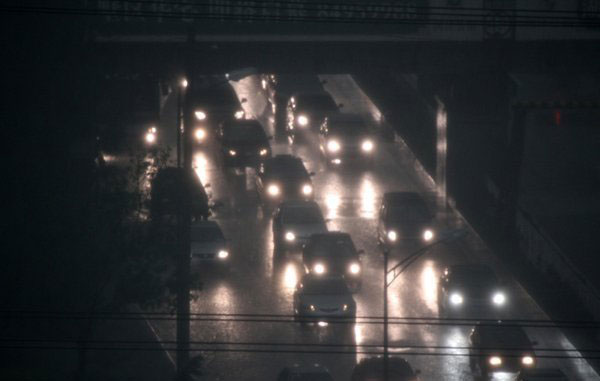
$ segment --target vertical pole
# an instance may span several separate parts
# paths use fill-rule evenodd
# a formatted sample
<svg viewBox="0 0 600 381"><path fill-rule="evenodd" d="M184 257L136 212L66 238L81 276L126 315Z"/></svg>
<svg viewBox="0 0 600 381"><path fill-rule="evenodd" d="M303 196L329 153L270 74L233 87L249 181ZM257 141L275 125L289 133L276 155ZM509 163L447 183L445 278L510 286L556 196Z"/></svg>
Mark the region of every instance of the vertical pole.
<svg viewBox="0 0 600 381"><path fill-rule="evenodd" d="M183 209L180 214L182 218L180 227L181 241L177 264L177 369L179 380L186 379L185 371L189 361L190 342L190 277L191 253L190 235L192 196L191 192L192 182L189 176L193 174L192 163L192 153L191 134L193 119L193 90L195 85L193 67L193 57L187 57L186 62L186 78L188 78L188 85L183 102L183 166L182 170L183 178L182 201ZM189 52L194 51L190 45Z"/></svg>
<svg viewBox="0 0 600 381"><path fill-rule="evenodd" d="M176 132L176 145L177 153L176 151L177 159L177 168L181 168L181 150L182 118L182 100L183 84L178 81L177 84L178 93L177 94L177 99Z"/></svg>
<svg viewBox="0 0 600 381"><path fill-rule="evenodd" d="M437 192L438 210L442 212L446 212L447 198L446 179L447 157L447 112L445 104L436 96L437 105L436 126L436 184Z"/></svg>
<svg viewBox="0 0 600 381"><path fill-rule="evenodd" d="M384 310L383 343L384 350L383 359L383 377L384 381L388 381L388 362L389 358L388 347L388 285L387 281L388 271L388 260L389 252L388 248L384 248L384 258L383 297Z"/></svg>

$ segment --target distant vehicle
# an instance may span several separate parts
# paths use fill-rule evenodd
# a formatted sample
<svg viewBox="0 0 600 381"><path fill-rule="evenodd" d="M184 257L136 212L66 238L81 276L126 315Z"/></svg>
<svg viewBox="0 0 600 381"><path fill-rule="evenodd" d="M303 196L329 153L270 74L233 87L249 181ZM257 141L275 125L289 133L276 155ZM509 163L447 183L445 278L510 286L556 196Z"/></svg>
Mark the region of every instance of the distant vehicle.
<svg viewBox="0 0 600 381"><path fill-rule="evenodd" d="M187 172L184 168L167 167L159 170L151 183L151 196L150 211L152 221L156 223L165 222L172 225L176 219L178 211L178 203L182 201L185 188L188 187L191 194L190 205L182 205L183 208L189 208L193 218L197 220L206 219L210 216L210 211L207 194L198 176L193 171Z"/></svg>
<svg viewBox="0 0 600 381"><path fill-rule="evenodd" d="M384 372L383 358L379 356L378 357L374 357L362 359L355 367L351 376L351 381L385 381ZM387 380L392 381L415 381L419 380L418 374L421 372L413 369L407 361L399 357L388 357L388 376Z"/></svg>
<svg viewBox="0 0 600 381"><path fill-rule="evenodd" d="M314 198L314 190L311 177L315 173L309 173L306 169L301 159L295 156L286 154L284 155L278 155L266 160L261 166L257 178L257 190L262 201L266 204L271 204L279 202L283 200L298 199L310 200Z"/></svg>
<svg viewBox="0 0 600 381"><path fill-rule="evenodd" d="M224 165L227 167L257 167L265 160L271 157L271 150L268 137L260 123L256 120L232 120L223 123L219 131L219 138Z"/></svg>
<svg viewBox="0 0 600 381"><path fill-rule="evenodd" d="M382 245L392 246L400 242L412 241L416 241L428 242L433 240L435 236L434 221L434 215L430 211L422 197L417 192L389 192L384 194L379 214L378 233L378 240Z"/></svg>
<svg viewBox="0 0 600 381"><path fill-rule="evenodd" d="M516 381L569 381L566 375L559 369L545 368L547 369L539 368L537 369L523 369L520 373Z"/></svg>
<svg viewBox="0 0 600 381"><path fill-rule="evenodd" d="M305 92L320 92L324 91L322 86L323 82L315 75L288 75L263 74L261 77L261 85L268 101L271 104L272 112L275 113L280 109L285 112L286 104L292 94L298 91Z"/></svg>
<svg viewBox="0 0 600 381"><path fill-rule="evenodd" d="M296 200L298 201L286 201L280 204L275 212L273 222L273 232L274 250L275 254L281 254L288 250L301 247L308 242L309 238L312 234L327 232L327 226L321 210L319 206L316 202L312 201Z"/></svg>
<svg viewBox="0 0 600 381"><path fill-rule="evenodd" d="M289 142L292 143L295 141L297 134L301 131L308 131L310 130L317 131L326 116L338 113L339 109L332 97L326 91L316 93L297 93L290 98L287 105L287 121L286 130Z"/></svg>
<svg viewBox="0 0 600 381"><path fill-rule="evenodd" d="M230 256L227 240L225 238L222 231L216 221L200 221L196 222L191 225L191 256L192 264L213 263L227 263Z"/></svg>
<svg viewBox="0 0 600 381"><path fill-rule="evenodd" d="M206 143L209 139L214 138L214 134L222 123L232 120L243 120L246 116L241 104L247 101L244 97L240 102L232 86L227 82L219 84L213 85L208 85L197 90L191 95L194 106L194 128L192 132L194 141L198 144Z"/></svg>
<svg viewBox="0 0 600 381"><path fill-rule="evenodd" d="M485 265L455 265L446 268L441 276L438 291L438 303L440 315L444 316L462 313L466 311L496 311L504 309L508 303L506 291L504 291L500 282L491 268Z"/></svg>
<svg viewBox="0 0 600 381"><path fill-rule="evenodd" d="M316 323L333 318L349 318L354 319L356 315L356 304L349 289L344 279L338 276L319 276L312 274L306 274L297 285L294 294L294 314L299 321Z"/></svg>
<svg viewBox="0 0 600 381"><path fill-rule="evenodd" d="M280 372L277 378L277 381L334 381L328 370L323 366L319 364L308 365L304 366L296 364L286 367Z"/></svg>
<svg viewBox="0 0 600 381"><path fill-rule="evenodd" d="M319 134L320 148L324 155L328 164L339 165L348 162L361 162L372 163L375 154L376 146L376 135L371 127L363 117L357 114L336 114L325 118L320 128Z"/></svg>
<svg viewBox="0 0 600 381"><path fill-rule="evenodd" d="M312 234L303 249L303 263L306 273L311 273L317 276L332 275L339 275L343 277L353 291L359 290L361 286L361 277L362 267L360 261L359 255L362 251L357 251L349 234L341 232L327 232L327 233Z"/></svg>
<svg viewBox="0 0 600 381"><path fill-rule="evenodd" d="M522 328L514 325L506 325L501 322L495 324L487 322L485 324L479 323L472 329L469 338L469 356L471 369L475 370L479 369L483 378L486 379L495 373L511 373L516 374L525 369L534 368L536 364L536 360L532 343Z"/></svg>

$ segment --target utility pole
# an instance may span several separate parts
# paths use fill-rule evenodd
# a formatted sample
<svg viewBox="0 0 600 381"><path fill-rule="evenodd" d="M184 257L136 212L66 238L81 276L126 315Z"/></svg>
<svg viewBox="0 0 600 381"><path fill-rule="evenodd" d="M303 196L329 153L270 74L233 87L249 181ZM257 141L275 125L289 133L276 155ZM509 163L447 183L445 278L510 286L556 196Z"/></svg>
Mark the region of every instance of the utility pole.
<svg viewBox="0 0 600 381"><path fill-rule="evenodd" d="M183 107L182 102L182 98L183 92L187 86L187 78L180 81L178 80L176 84L177 92L177 100L176 123L176 142L177 168L181 168L181 145L182 123L182 109Z"/></svg>
<svg viewBox="0 0 600 381"><path fill-rule="evenodd" d="M389 361L388 342L388 284L387 277L388 271L389 249L385 245L383 250L384 258L384 269L383 290L384 294L383 298L384 308L384 321L383 344L384 346L383 351L384 355L383 362L383 377L384 381L388 381L388 365Z"/></svg>
<svg viewBox="0 0 600 381"><path fill-rule="evenodd" d="M192 95L195 84L194 77L193 56L189 56L193 50L191 45L188 51L188 56L186 60L186 73L187 89L183 101L183 157L182 180L183 184L181 205L179 227L179 241L177 257L177 324L176 328L177 350L177 364L178 380L186 380L185 371L188 365L190 349L190 272L191 262L190 251L191 247L190 238L191 212L192 198L191 191L192 185L189 177L192 173L192 151L191 136L193 121L193 102Z"/></svg>

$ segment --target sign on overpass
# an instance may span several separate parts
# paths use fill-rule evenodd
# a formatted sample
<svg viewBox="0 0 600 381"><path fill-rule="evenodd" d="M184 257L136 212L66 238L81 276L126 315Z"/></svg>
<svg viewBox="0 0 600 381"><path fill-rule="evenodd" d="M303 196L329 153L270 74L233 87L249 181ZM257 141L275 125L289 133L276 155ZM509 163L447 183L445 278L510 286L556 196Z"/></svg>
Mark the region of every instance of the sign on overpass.
<svg viewBox="0 0 600 381"><path fill-rule="evenodd" d="M98 0L90 5L97 16L93 26L97 41L186 41L191 35L195 41L207 40L242 41L341 41L345 40L440 41L477 41L493 39L514 40L547 40L600 39L600 0L587 0L563 2L535 0L525 2L514 0L272 0Z"/></svg>

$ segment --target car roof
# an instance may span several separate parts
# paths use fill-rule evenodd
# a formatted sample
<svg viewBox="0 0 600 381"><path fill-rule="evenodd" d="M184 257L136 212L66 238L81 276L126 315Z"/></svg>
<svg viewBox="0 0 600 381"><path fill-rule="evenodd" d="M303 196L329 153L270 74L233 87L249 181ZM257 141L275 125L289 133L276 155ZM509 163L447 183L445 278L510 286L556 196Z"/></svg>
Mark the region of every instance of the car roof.
<svg viewBox="0 0 600 381"><path fill-rule="evenodd" d="M450 278L459 278L466 277L474 275L483 275L488 276L494 279L496 278L495 274L491 267L487 265L483 264L461 264L457 265L452 265L447 268L447 272Z"/></svg>
<svg viewBox="0 0 600 381"><path fill-rule="evenodd" d="M306 169L302 160L298 157L292 155L286 154L279 154L281 155L276 155L266 160L264 164L264 168L275 171L283 170L290 171L299 171L306 172Z"/></svg>
<svg viewBox="0 0 600 381"><path fill-rule="evenodd" d="M347 238L351 240L351 237L349 233L338 231L330 231L328 232L312 234L309 239L314 242L319 241L328 241L342 238L346 239Z"/></svg>
<svg viewBox="0 0 600 381"><path fill-rule="evenodd" d="M383 356L377 356L362 359L355 367L352 376L352 381L367 380L383 381L384 377L378 378L373 378L373 376L377 377L378 375L382 376L383 364ZM408 361L400 357L392 356L388 360L389 370L393 377L394 373L404 376L414 376L415 373ZM367 376L370 378L356 378L361 376Z"/></svg>
<svg viewBox="0 0 600 381"><path fill-rule="evenodd" d="M333 282L339 282L340 284L347 285L345 279L340 275L318 275L313 273L309 273L302 276L300 283L306 284L307 283L315 283L328 281Z"/></svg>
<svg viewBox="0 0 600 381"><path fill-rule="evenodd" d="M397 192L388 192L384 193L383 198L383 203L401 203L419 201L424 201L420 194L416 192L395 191Z"/></svg>
<svg viewBox="0 0 600 381"><path fill-rule="evenodd" d="M228 119L223 123L223 127L225 128L246 127L258 127L265 132L262 128L262 126L258 120L254 119Z"/></svg>
<svg viewBox="0 0 600 381"><path fill-rule="evenodd" d="M499 349L506 348L521 349L525 351L532 349L532 344L524 330L520 326L512 325L507 325L500 322L495 324L484 323L478 323L475 328L478 332L480 336L482 347L498 348Z"/></svg>

